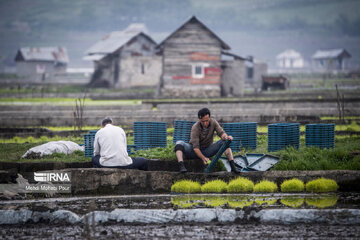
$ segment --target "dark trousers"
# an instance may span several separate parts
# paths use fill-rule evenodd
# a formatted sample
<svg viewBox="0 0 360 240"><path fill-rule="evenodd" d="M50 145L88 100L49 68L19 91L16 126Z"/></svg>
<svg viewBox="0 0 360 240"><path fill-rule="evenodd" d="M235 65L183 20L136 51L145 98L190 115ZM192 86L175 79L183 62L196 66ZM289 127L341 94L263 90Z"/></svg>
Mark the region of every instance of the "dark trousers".
<svg viewBox="0 0 360 240"><path fill-rule="evenodd" d="M132 164L125 166L104 166L100 164L100 155L97 155L92 158L92 164L94 168L110 168L129 169L137 169L147 171L148 169L147 159L140 157L132 158L133 162Z"/></svg>

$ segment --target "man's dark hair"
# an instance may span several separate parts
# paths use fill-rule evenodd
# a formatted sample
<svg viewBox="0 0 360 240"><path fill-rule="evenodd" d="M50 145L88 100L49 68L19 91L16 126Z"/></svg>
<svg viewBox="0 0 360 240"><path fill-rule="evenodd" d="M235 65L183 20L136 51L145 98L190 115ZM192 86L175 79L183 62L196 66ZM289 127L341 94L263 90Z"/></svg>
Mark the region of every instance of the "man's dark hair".
<svg viewBox="0 0 360 240"><path fill-rule="evenodd" d="M209 115L209 117L211 116L210 111L208 108L203 108L199 110L198 114L198 118L200 119L207 115Z"/></svg>
<svg viewBox="0 0 360 240"><path fill-rule="evenodd" d="M109 117L107 117L103 119L102 122L102 126L106 126L108 124L112 124L113 122L113 120Z"/></svg>

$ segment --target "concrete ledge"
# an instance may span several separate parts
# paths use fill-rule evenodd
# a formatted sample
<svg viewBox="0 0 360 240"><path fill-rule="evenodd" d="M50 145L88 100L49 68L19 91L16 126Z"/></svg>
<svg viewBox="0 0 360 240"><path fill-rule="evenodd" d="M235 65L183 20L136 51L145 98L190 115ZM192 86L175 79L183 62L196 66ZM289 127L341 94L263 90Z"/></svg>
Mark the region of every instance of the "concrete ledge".
<svg viewBox="0 0 360 240"><path fill-rule="evenodd" d="M339 191L349 191L356 192L360 191L360 171L337 170L333 171L281 171L253 172L237 174L225 172L209 173L210 174L200 173L187 173L183 174L175 172L144 171L134 170L108 169L65 169L61 171L71 171L72 175L72 195L105 194L124 194L165 193L169 193L172 185L175 181L185 179L190 179L204 183L210 180L221 179L227 182L239 176L246 177L255 182L265 179L275 181L279 186L285 179L298 178L306 182L313 179L321 177L333 179L339 184Z"/></svg>
<svg viewBox="0 0 360 240"><path fill-rule="evenodd" d="M0 162L0 170L7 170L11 169L16 171L22 174L29 172L41 171L50 170L58 170L70 168L92 168L92 164L90 158L88 162L24 162L20 163L16 162ZM171 171L178 172L178 165L177 161L162 160L150 159L148 162L148 166L150 171ZM192 172L203 172L203 166L200 161L196 160L186 160L185 165L188 170ZM1 184L1 177L0 182Z"/></svg>

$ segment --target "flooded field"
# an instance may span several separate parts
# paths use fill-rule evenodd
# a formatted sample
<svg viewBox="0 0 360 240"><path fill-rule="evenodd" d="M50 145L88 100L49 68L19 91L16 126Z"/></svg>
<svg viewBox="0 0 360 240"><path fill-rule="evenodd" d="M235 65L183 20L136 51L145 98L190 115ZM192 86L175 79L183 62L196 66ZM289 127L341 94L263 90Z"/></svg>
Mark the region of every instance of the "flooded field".
<svg viewBox="0 0 360 240"><path fill-rule="evenodd" d="M130 239L147 238L168 239L198 239L202 238L211 239L262 238L360 238L360 194L356 193L312 194L277 194L205 194L183 195L145 195L54 198L31 200L16 200L0 202L0 238L15 239L35 238L62 239L94 238L101 239L116 239L123 238Z"/></svg>

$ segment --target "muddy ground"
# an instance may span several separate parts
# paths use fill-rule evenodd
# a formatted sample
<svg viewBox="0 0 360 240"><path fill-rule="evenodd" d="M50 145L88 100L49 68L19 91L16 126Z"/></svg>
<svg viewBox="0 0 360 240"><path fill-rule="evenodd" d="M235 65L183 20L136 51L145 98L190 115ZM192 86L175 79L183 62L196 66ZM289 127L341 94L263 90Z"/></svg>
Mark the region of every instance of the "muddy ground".
<svg viewBox="0 0 360 240"><path fill-rule="evenodd" d="M31 224L12 226L2 226L0 232L0 239L108 239L199 239L360 239L360 226L319 225L306 224L286 225L264 224L251 223L247 224L203 224L195 223L183 225L166 224L134 225L120 224L100 225L87 228L83 225L61 226L52 226L45 224Z"/></svg>

